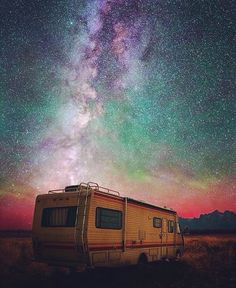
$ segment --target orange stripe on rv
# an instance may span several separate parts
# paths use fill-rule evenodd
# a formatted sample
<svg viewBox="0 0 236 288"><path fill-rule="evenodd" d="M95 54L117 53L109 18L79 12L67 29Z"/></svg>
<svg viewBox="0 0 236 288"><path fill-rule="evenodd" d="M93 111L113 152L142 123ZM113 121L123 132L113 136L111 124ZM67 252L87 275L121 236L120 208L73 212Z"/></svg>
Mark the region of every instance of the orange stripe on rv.
<svg viewBox="0 0 236 288"><path fill-rule="evenodd" d="M132 244L126 245L126 248L153 248L170 247L174 247L179 245L177 244L175 245L171 243L172 244L150 244L146 243L148 244ZM111 250L122 249L123 247L123 245L115 246L116 245L99 246L95 246L91 247L89 244L89 251L96 251L107 250Z"/></svg>
<svg viewBox="0 0 236 288"><path fill-rule="evenodd" d="M163 243L150 242L146 242L148 243L140 243L132 244L128 243L126 244L126 248L147 248L154 247L158 248L163 247L173 247L177 246L182 245L181 243L177 243L175 244L171 243L167 243L161 244ZM102 243L99 243L95 244L89 244L88 247L90 251L103 250L111 250L122 249L123 247L124 246L120 243L108 243L104 244ZM63 249L75 249L75 244L72 242L48 242L43 244L44 248Z"/></svg>
<svg viewBox="0 0 236 288"><path fill-rule="evenodd" d="M75 249L75 243L71 242L44 242L43 245L44 248L62 249Z"/></svg>
<svg viewBox="0 0 236 288"><path fill-rule="evenodd" d="M95 192L94 194L96 198L98 198L102 197L110 200L108 201L111 201L111 198L113 202L117 202L121 203L125 202L121 199L117 199L119 198L114 197L111 195L105 195L98 192Z"/></svg>

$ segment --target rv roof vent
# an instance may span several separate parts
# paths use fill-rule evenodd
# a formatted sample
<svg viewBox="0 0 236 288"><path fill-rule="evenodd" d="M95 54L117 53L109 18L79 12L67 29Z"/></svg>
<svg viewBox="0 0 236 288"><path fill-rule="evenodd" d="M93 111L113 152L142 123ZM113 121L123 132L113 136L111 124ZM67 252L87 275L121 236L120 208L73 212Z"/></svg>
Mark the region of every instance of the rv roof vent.
<svg viewBox="0 0 236 288"><path fill-rule="evenodd" d="M72 185L70 186L66 186L65 188L65 192L74 192L79 190L79 185Z"/></svg>

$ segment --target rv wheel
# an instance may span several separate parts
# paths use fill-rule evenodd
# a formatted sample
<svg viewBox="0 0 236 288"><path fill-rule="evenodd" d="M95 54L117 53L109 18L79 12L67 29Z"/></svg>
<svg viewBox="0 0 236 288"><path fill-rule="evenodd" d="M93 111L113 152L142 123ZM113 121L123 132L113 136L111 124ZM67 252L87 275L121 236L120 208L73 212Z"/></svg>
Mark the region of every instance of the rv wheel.
<svg viewBox="0 0 236 288"><path fill-rule="evenodd" d="M180 251L178 250L176 253L176 259L175 257L176 261L179 261L181 257L182 256Z"/></svg>
<svg viewBox="0 0 236 288"><path fill-rule="evenodd" d="M148 263L148 260L146 254L142 253L139 257L138 262L138 266L143 267Z"/></svg>
<svg viewBox="0 0 236 288"><path fill-rule="evenodd" d="M68 267L67 274L69 276L77 274L77 270L76 267Z"/></svg>

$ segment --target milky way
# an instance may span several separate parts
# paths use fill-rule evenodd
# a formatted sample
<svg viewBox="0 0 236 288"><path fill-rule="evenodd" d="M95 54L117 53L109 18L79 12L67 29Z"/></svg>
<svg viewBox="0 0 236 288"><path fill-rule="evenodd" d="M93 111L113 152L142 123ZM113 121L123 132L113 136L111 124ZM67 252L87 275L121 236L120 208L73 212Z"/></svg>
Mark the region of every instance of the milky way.
<svg viewBox="0 0 236 288"><path fill-rule="evenodd" d="M171 206L184 216L195 216L215 209L236 211L235 148L235 90L236 86L235 73L236 69L234 1L122 1L24 1L16 0L1 4L1 28L0 67L1 71L0 102L1 111L0 132L1 173L0 184L0 214L13 214L10 223L4 225L25 227L30 224L34 198L37 194L68 185L91 181L122 191L122 195L127 195L157 204Z"/></svg>

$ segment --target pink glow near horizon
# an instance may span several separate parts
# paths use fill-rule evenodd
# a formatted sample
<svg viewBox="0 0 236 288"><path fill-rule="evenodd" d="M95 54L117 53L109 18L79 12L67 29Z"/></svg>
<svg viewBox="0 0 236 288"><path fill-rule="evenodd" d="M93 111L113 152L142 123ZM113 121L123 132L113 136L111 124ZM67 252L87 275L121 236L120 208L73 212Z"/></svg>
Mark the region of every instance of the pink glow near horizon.
<svg viewBox="0 0 236 288"><path fill-rule="evenodd" d="M214 195L218 197L212 197L212 192L197 195L196 193L186 198L181 198L181 190L177 194L175 190L175 195L179 194L179 198L172 195L169 198L157 193L129 193L129 197L141 200L160 206L165 206L170 207L177 211L178 215L181 217L188 218L199 217L200 214L207 214L217 209L222 212L228 210L236 212L236 202L234 197L230 197L230 189L232 189L232 183L225 183L225 187L221 184L216 187L212 187L209 189L214 189ZM15 195L7 194L1 196L0 207L0 230L23 229L31 230L32 222L34 209L34 205L36 194L31 192L22 197L16 197ZM122 196L126 196L124 191ZM224 189L224 193L222 193L222 189ZM53 188L59 188L58 186Z"/></svg>

